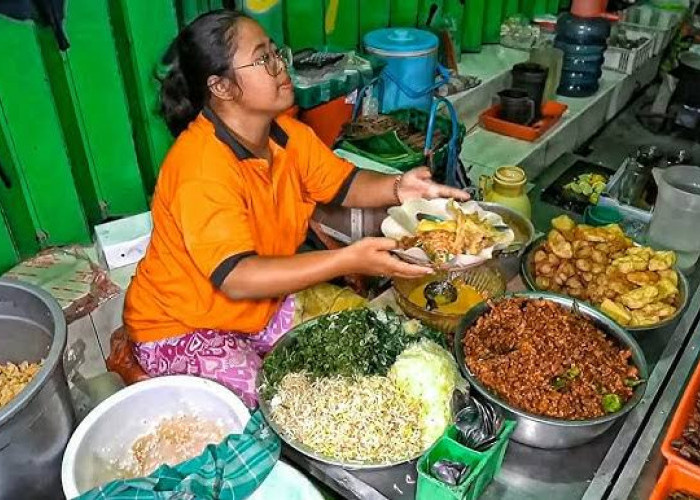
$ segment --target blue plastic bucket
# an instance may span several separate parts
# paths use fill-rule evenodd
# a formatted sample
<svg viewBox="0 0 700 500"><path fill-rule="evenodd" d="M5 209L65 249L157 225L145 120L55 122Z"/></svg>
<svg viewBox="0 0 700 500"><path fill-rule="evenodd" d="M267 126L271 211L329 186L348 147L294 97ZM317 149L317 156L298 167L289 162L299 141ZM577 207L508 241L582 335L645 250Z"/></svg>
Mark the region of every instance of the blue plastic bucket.
<svg viewBox="0 0 700 500"><path fill-rule="evenodd" d="M381 80L380 111L385 113L404 108L414 108L429 112L432 103L433 91L439 86L445 83L449 77L444 69L439 66L437 61L438 39L432 32L411 28L388 28L372 31L364 36L364 47L367 52L383 60L386 64L380 76ZM444 81L436 82L436 77L439 69Z"/></svg>

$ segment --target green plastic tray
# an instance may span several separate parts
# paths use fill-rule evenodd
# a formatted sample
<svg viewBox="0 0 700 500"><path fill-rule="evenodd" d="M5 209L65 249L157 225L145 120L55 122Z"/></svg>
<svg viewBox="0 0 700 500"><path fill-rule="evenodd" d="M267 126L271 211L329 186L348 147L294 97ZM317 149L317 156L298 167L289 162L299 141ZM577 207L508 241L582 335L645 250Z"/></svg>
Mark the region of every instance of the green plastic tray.
<svg viewBox="0 0 700 500"><path fill-rule="evenodd" d="M418 472L418 479L416 500L474 500L478 499L501 469L509 441L516 425L515 421L506 421L497 443L485 452L478 452L470 449L458 443L456 439L456 430L454 426L449 427L442 438L420 459L417 466ZM456 487L451 487L436 480L431 476L429 471L432 463L440 459L448 459L462 462L473 467L471 474L462 484Z"/></svg>

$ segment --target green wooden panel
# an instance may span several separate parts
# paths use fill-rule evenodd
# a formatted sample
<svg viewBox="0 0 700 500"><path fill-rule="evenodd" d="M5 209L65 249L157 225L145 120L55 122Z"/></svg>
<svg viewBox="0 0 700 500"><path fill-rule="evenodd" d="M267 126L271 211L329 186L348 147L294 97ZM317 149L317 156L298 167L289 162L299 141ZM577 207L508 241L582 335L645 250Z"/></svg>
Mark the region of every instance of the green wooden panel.
<svg viewBox="0 0 700 500"><path fill-rule="evenodd" d="M519 13L520 9L519 0L505 0L504 7L504 18L507 18Z"/></svg>
<svg viewBox="0 0 700 500"><path fill-rule="evenodd" d="M111 9L110 15L115 33L120 64L125 81L137 156L145 186L149 193L153 190L161 162L173 141L172 137L158 111L158 95L159 87L156 76L156 70L165 52L177 33L177 23L174 6L171 0L111 0L109 4Z"/></svg>
<svg viewBox="0 0 700 500"><path fill-rule="evenodd" d="M17 251L21 258L30 257L40 249L37 239L35 219L33 208L29 206L25 197L26 187L18 172L14 146L11 147L9 127L0 101L0 168L6 178L0 184L0 212L4 211L5 216L0 224L7 224L8 229L12 233ZM0 242L0 254L5 252Z"/></svg>
<svg viewBox="0 0 700 500"><path fill-rule="evenodd" d="M19 257L14 247L12 239L8 229L6 220L2 217L2 213L0 213L0 274L4 273L19 262Z"/></svg>
<svg viewBox="0 0 700 500"><path fill-rule="evenodd" d="M3 70L0 74L0 100L7 126L7 143L17 161L16 166L35 227L35 234L41 234L43 245L60 245L89 241L89 234L81 204L73 182L70 165L60 124L32 23L0 18L0 44L3 48Z"/></svg>
<svg viewBox="0 0 700 500"><path fill-rule="evenodd" d="M287 43L293 50L297 50L305 48L322 48L324 45L324 0L306 0L302 1L296 0L285 2L285 39Z"/></svg>
<svg viewBox="0 0 700 500"><path fill-rule="evenodd" d="M146 211L147 203L136 156L124 87L119 67L109 19L107 0L72 0L67 5L65 28L72 47L65 53L59 51L52 32L47 28L40 31L41 44L64 133L66 137L75 179L90 223L96 224L107 218L129 215ZM94 85L97 77L100 85Z"/></svg>
<svg viewBox="0 0 700 500"><path fill-rule="evenodd" d="M286 44L284 33L284 12L282 0L240 0L243 11L247 14L255 19L263 28L271 39L279 45Z"/></svg>
<svg viewBox="0 0 700 500"><path fill-rule="evenodd" d="M483 43L498 43L500 40L500 30L503 18L504 5L503 0L489 0L486 4L486 8L484 20Z"/></svg>
<svg viewBox="0 0 700 500"><path fill-rule="evenodd" d="M359 11L358 0L325 0L324 21L324 29L326 46L332 50L354 50L358 47L359 27Z"/></svg>
<svg viewBox="0 0 700 500"><path fill-rule="evenodd" d="M360 32L360 45L362 42L362 37L367 33L371 31L389 26L390 20L391 4L391 0L359 0Z"/></svg>
<svg viewBox="0 0 700 500"><path fill-rule="evenodd" d="M390 20L391 26L395 26L412 27L416 26L418 19L418 13L421 2L421 0L391 0L391 5Z"/></svg>
<svg viewBox="0 0 700 500"><path fill-rule="evenodd" d="M462 30L462 36L461 41L462 51L467 52L477 52L481 50L483 39L484 19L487 0L466 0Z"/></svg>
<svg viewBox="0 0 700 500"><path fill-rule="evenodd" d="M180 28L184 27L198 17L201 12L201 0L175 0L177 12L177 16Z"/></svg>

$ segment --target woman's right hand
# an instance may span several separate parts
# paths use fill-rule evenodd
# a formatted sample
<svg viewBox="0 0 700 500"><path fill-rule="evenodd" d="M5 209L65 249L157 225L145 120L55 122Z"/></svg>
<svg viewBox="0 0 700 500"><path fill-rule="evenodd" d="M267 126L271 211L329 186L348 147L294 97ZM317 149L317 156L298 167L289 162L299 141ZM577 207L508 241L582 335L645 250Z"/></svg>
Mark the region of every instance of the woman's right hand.
<svg viewBox="0 0 700 500"><path fill-rule="evenodd" d="M341 250L347 260L348 274L360 274L374 276L398 277L407 279L420 278L435 272L430 268L406 263L389 253L398 247L398 243L394 240L387 238L364 238Z"/></svg>

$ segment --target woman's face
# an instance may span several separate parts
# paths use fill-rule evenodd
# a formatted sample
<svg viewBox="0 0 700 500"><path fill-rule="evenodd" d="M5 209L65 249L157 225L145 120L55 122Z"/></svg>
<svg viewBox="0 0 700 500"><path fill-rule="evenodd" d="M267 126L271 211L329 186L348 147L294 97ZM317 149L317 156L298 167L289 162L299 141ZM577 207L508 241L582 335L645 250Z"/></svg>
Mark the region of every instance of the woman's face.
<svg viewBox="0 0 700 500"><path fill-rule="evenodd" d="M268 65L246 66L261 60L262 57L275 58L277 53L277 48L257 22L247 19L241 19L236 30L236 43L237 47L231 65L234 70L236 81L240 90L236 100L237 104L250 111L268 114L273 117L292 106L294 101L294 95L292 83L284 63L280 60L273 61ZM267 71L277 65L279 74L272 76L273 72Z"/></svg>

